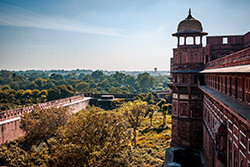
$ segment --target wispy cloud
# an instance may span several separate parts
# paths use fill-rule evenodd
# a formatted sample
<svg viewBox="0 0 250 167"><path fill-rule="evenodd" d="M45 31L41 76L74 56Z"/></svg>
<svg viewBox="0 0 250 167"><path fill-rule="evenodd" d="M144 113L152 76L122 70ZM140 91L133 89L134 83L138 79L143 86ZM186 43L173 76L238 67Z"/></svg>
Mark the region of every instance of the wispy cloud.
<svg viewBox="0 0 250 167"><path fill-rule="evenodd" d="M60 17L51 17L40 15L31 11L18 7L1 3L0 4L0 25L8 26L25 27L54 30L65 31L94 34L100 35L111 36L122 36L122 34L120 34L119 30L115 29L105 28L87 24L83 24L83 23L68 19Z"/></svg>
<svg viewBox="0 0 250 167"><path fill-rule="evenodd" d="M146 29L135 32L134 34L129 36L131 38L134 40L142 41L147 42L149 42L153 40L158 40L166 37L164 37L165 33L165 29L164 26L160 25L161 26L157 27L156 26L150 29Z"/></svg>
<svg viewBox="0 0 250 167"><path fill-rule="evenodd" d="M45 48L49 49L50 48L54 48L52 46L48 45L29 45L29 47L34 48Z"/></svg>

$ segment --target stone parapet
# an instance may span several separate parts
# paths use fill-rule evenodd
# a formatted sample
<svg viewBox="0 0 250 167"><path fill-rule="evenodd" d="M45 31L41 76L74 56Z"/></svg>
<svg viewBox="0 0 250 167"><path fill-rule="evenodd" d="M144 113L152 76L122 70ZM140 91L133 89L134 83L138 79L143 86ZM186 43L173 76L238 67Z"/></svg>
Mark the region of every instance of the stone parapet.
<svg viewBox="0 0 250 167"><path fill-rule="evenodd" d="M41 109L50 107L63 106L64 104L71 103L71 102L80 100L84 98L84 94L79 94L79 95L66 98L55 100L44 103L37 104L30 106L28 106L11 110L4 111L0 112L0 121L2 121L17 117L19 117L23 114L27 112L31 112L32 111L36 108L37 108Z"/></svg>
<svg viewBox="0 0 250 167"><path fill-rule="evenodd" d="M79 94L79 95L62 99L52 101L31 106L27 106L25 107L12 110L4 111L0 113L0 144L14 140L24 135L24 133L20 127L19 126L21 118L21 116L25 113L31 112L37 108L40 109L51 107L62 107L66 108L69 113L74 113L86 108L88 105L91 98L89 97L84 97L84 94Z"/></svg>
<svg viewBox="0 0 250 167"><path fill-rule="evenodd" d="M234 66L250 64L250 47L245 49L244 49L240 51L233 53L221 58L211 61L207 63L205 69L209 69L218 68Z"/></svg>

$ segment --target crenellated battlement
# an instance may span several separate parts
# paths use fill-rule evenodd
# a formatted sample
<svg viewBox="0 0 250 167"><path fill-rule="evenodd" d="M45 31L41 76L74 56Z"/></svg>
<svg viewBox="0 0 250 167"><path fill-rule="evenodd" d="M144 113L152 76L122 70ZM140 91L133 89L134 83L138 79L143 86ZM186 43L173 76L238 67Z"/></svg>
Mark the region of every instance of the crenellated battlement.
<svg viewBox="0 0 250 167"><path fill-rule="evenodd" d="M84 94L81 94L76 96L60 99L47 102L24 107L11 110L4 111L0 112L0 121L2 121L17 117L19 117L23 114L27 112L31 112L32 111L36 108L42 109L45 108L52 107L63 106L64 104L71 103L71 102L80 100L84 98Z"/></svg>

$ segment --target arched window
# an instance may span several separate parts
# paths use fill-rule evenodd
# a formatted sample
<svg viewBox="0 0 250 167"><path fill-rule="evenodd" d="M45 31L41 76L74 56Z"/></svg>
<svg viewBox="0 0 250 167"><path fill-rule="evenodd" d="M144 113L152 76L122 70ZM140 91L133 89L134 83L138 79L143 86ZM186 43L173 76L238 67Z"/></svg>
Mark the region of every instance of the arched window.
<svg viewBox="0 0 250 167"><path fill-rule="evenodd" d="M198 46L199 45L201 40L199 39L202 37L195 37L195 42Z"/></svg>
<svg viewBox="0 0 250 167"><path fill-rule="evenodd" d="M178 44L183 45L184 45L184 41L185 41L184 37L180 37L180 43Z"/></svg>
<svg viewBox="0 0 250 167"><path fill-rule="evenodd" d="M189 45L193 45L194 44L194 40L193 37L187 37L186 40L186 44Z"/></svg>

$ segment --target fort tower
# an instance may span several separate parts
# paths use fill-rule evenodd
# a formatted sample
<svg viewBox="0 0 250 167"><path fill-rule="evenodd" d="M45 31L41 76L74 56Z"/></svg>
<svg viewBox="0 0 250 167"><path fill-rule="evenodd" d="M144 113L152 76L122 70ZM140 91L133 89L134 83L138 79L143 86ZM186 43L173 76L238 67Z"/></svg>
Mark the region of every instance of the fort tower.
<svg viewBox="0 0 250 167"><path fill-rule="evenodd" d="M202 24L196 19L191 15L191 9L189 9L189 13L186 19L180 22L177 29L177 32L172 34L173 36L177 37L177 48L173 48L173 60L171 66L171 70L173 82L169 85L173 92L173 98L172 105L173 103L172 116L172 146L176 146L188 148L202 148L202 93L198 87L198 82L202 82L199 72L204 68L204 58L206 54L206 49L202 45L202 37L208 34L203 31Z"/></svg>

